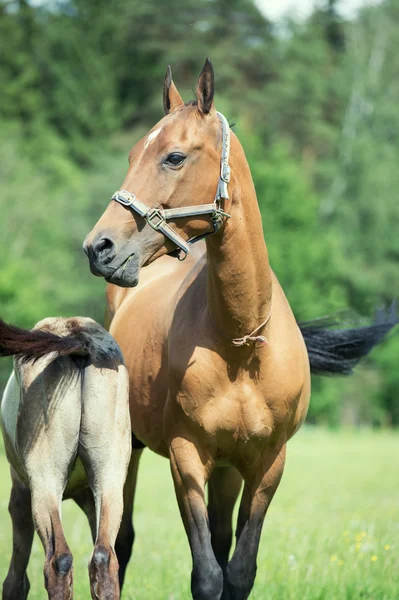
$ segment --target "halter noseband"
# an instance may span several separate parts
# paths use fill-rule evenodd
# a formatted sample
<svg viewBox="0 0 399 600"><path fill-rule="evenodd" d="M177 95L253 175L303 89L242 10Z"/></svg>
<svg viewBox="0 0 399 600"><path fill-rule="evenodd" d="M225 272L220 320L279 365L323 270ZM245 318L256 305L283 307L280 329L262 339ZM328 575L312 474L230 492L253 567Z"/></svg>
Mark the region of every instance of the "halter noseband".
<svg viewBox="0 0 399 600"><path fill-rule="evenodd" d="M129 209L133 210L146 220L149 225L156 231L159 231L175 243L182 252L184 257L179 256L179 260L184 260L190 250L190 245L219 230L225 217L230 218L230 215L225 212L221 209L221 203L223 199L228 199L228 184L230 180L230 168L229 164L230 144L230 128L227 120L219 111L217 114L222 126L222 143L221 164L219 180L214 202L211 204L174 208L170 209L150 208L145 204L136 198L136 196L126 190L118 190L112 197L112 199ZM210 214L213 226L213 231L192 238L186 242L179 234L174 231L167 221L172 219L189 217Z"/></svg>

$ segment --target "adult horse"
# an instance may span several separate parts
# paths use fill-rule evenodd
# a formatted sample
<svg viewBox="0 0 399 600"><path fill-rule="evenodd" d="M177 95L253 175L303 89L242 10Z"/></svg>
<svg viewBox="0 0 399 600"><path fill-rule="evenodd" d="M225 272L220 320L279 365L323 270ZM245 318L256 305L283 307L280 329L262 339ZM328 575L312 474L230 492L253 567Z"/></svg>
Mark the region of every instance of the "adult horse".
<svg viewBox="0 0 399 600"><path fill-rule="evenodd" d="M124 516L116 546L122 583L133 540L131 517L140 447L146 446L169 459L179 507L190 544L193 562L191 589L195 600L246 599L253 587L259 541L264 517L283 474L287 442L305 420L310 394L310 366L319 371L346 372L384 335L396 319L366 328L344 332L332 332L317 328L304 329L306 344L277 279L270 268L254 186L243 149L224 118L214 107L214 75L211 63L207 60L197 83L196 101L184 104L167 70L164 85L165 117L131 150L127 177L83 245L90 259L91 271L115 285L108 286L108 307L111 332L121 347L130 376L130 407L135 446L126 486ZM229 554L232 538L232 511L244 479L244 485L236 531L237 545L229 562ZM189 253L191 242L206 235L206 246ZM207 482L210 488L207 507L204 489ZM176 261L176 249L185 262Z"/></svg>

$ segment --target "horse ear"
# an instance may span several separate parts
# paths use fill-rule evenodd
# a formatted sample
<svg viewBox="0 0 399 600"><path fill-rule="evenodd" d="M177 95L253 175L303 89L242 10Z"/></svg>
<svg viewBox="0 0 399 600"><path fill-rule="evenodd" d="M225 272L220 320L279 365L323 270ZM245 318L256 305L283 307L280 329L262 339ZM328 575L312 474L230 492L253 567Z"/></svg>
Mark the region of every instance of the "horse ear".
<svg viewBox="0 0 399 600"><path fill-rule="evenodd" d="M168 114L177 108L184 105L184 103L173 81L171 67L168 65L165 76L163 90L163 102L165 114Z"/></svg>
<svg viewBox="0 0 399 600"><path fill-rule="evenodd" d="M199 112L203 114L207 114L213 109L213 102L215 85L214 80L214 71L213 66L209 59L207 58L197 83L196 94Z"/></svg>

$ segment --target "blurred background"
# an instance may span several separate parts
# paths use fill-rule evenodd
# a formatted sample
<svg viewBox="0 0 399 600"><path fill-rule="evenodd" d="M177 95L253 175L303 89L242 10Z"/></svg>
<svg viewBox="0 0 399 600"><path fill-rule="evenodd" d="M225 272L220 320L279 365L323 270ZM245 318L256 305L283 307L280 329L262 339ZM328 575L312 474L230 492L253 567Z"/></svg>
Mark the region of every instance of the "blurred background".
<svg viewBox="0 0 399 600"><path fill-rule="evenodd" d="M0 233L1 237L0 314L6 321L29 327L48 315L89 315L101 322L104 310L104 281L92 277L80 245L124 178L129 150L140 137L162 117L162 83L167 64L171 64L175 82L186 101L192 99L195 83L207 55L212 60L216 75L216 105L234 124L245 150L255 181L271 262L298 319L305 320L349 310L364 318L371 317L378 306L399 297L399 214L398 203L399 175L399 2L391 0L366 4L358 0L285 1L281 0L102 0L26 1L0 0ZM313 424L385 427L399 426L399 333L395 333L348 379L316 380L308 420ZM0 391L4 387L11 362L0 362Z"/></svg>

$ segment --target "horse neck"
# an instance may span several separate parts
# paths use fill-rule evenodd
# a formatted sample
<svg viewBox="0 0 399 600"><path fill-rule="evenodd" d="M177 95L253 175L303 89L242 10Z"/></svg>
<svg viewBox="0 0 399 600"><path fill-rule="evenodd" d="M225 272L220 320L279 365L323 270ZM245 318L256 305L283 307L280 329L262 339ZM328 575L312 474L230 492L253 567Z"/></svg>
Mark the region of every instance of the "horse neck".
<svg viewBox="0 0 399 600"><path fill-rule="evenodd" d="M232 173L232 180L229 185L229 194L231 198L230 218L225 224L221 231L207 238L207 251L208 273L207 291L208 309L214 325L225 335L231 337L241 337L252 332L264 322L270 313L272 292L271 273L266 245L264 240L261 217L257 201L256 194L249 168L243 151L235 138L230 161Z"/></svg>

